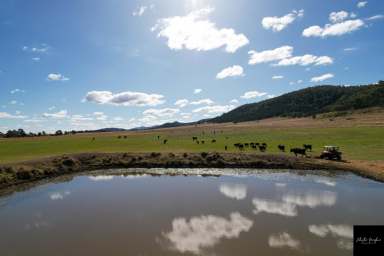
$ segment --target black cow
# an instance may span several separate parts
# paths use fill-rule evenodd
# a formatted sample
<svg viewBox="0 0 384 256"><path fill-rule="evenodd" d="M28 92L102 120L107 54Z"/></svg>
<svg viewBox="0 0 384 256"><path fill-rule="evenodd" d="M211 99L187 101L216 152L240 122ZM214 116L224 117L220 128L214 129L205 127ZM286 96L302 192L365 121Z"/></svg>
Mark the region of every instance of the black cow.
<svg viewBox="0 0 384 256"><path fill-rule="evenodd" d="M192 138L193 141L197 141L199 139L196 137L192 137Z"/></svg>
<svg viewBox="0 0 384 256"><path fill-rule="evenodd" d="M312 152L312 145L308 144L303 144L304 149Z"/></svg>
<svg viewBox="0 0 384 256"><path fill-rule="evenodd" d="M295 156L299 155L306 156L306 149L302 148L292 148L290 151L290 152L295 154Z"/></svg>
<svg viewBox="0 0 384 256"><path fill-rule="evenodd" d="M225 146L225 151L229 150L228 149L228 146Z"/></svg>
<svg viewBox="0 0 384 256"><path fill-rule="evenodd" d="M214 139L210 142L212 143L216 143L216 140Z"/></svg>
<svg viewBox="0 0 384 256"><path fill-rule="evenodd" d="M204 144L206 142L203 140L202 139L201 144Z"/></svg>
<svg viewBox="0 0 384 256"><path fill-rule="evenodd" d="M261 145L260 144L259 149L261 152L265 152L267 148L267 146L265 145Z"/></svg>
<svg viewBox="0 0 384 256"><path fill-rule="evenodd" d="M278 144L278 148L281 152L285 152L285 146L281 144L279 146Z"/></svg>
<svg viewBox="0 0 384 256"><path fill-rule="evenodd" d="M164 139L163 144L167 144L168 140L166 139Z"/></svg>

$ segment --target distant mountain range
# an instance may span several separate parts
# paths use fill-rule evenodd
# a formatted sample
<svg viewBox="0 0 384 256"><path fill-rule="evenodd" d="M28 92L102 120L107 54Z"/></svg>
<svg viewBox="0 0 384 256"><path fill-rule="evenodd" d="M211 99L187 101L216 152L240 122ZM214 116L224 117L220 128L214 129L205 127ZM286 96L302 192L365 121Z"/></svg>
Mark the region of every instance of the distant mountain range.
<svg viewBox="0 0 384 256"><path fill-rule="evenodd" d="M355 86L344 86L324 85L311 87L292 92L270 99L255 103L247 104L238 107L218 117L187 123L175 122L149 127L138 127L130 130L135 131L177 127L202 123L212 123L237 122L254 121L274 117L306 117L324 113L333 112L350 111L367 108L376 107L384 107L384 81L380 81L374 84ZM98 132L121 131L125 129L112 128L98 130Z"/></svg>

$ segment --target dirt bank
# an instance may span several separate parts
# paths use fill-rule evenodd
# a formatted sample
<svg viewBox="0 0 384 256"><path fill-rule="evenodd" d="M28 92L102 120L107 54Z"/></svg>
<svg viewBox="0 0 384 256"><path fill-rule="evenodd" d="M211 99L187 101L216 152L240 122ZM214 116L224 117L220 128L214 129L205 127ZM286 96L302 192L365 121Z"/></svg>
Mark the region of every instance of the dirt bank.
<svg viewBox="0 0 384 256"><path fill-rule="evenodd" d="M310 158L293 157L281 155L277 155L237 153L217 153L213 152L207 153L155 153L94 153L65 155L58 157L46 158L23 162L4 165L0 165L0 189L63 175L87 171L103 169L124 168L246 168L269 169L286 169L309 170L339 170L348 171L373 179L380 181L384 181L384 166L382 163L376 164L367 164L363 162L336 162Z"/></svg>

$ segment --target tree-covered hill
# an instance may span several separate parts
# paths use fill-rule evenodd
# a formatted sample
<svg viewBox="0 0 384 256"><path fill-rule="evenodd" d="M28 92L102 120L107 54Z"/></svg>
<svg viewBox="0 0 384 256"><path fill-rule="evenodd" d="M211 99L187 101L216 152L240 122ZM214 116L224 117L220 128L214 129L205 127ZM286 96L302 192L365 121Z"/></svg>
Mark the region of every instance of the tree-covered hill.
<svg viewBox="0 0 384 256"><path fill-rule="evenodd" d="M384 107L384 80L376 84L357 86L336 86L326 85L307 88L289 93L270 99L255 103L243 105L231 111L213 119L208 122L236 122L251 121L274 117L303 117L323 113L337 111L346 111L372 107Z"/></svg>

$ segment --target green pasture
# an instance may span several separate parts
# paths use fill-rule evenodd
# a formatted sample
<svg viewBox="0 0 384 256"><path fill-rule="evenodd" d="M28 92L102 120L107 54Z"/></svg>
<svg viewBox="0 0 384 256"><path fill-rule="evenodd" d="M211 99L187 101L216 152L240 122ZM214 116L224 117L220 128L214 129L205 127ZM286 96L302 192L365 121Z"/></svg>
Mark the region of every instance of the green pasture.
<svg viewBox="0 0 384 256"><path fill-rule="evenodd" d="M262 128L240 129L227 129L223 131L217 130L215 134L208 128L204 129L204 134L202 128L178 129L148 132L139 132L91 134L80 134L74 135L25 138L0 139L0 163L6 163L64 154L88 152L192 152L225 151L224 147L228 144L228 151L238 151L232 144L239 142L266 142L268 146L267 153L278 153L277 144L285 144L289 152L289 147L299 147L303 144L312 144L314 148L313 155L318 155L323 145L335 145L339 146L347 159L364 160L384 160L384 127L349 127L347 128L296 128L280 129L276 128L270 129ZM197 144L192 141L192 136L196 136L201 140L205 140L205 144ZM168 139L168 143L164 145L162 139ZM211 143L211 139L216 139L217 143ZM119 135L128 137L119 139ZM159 134L161 139L156 139ZM245 151L253 151L251 148Z"/></svg>

